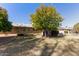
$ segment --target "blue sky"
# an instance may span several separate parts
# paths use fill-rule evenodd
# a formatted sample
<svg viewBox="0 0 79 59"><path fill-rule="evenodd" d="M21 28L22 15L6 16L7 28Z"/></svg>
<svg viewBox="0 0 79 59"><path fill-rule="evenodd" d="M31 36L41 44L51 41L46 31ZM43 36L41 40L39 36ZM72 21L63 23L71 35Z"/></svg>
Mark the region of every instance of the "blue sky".
<svg viewBox="0 0 79 59"><path fill-rule="evenodd" d="M5 3L3 4L4 3L0 4L0 8L1 7L5 8L8 12L9 17L9 21L13 22L14 23L28 24L31 23L30 19L30 15L35 12L35 10L41 5L38 3ZM51 6L54 6L56 9L61 15L62 17L63 15L64 21L63 19L62 26L66 27L64 26L66 26L70 27L74 25L74 24L79 22L79 4L77 3L51 3ZM49 5L49 2L48 4L46 3L45 5Z"/></svg>

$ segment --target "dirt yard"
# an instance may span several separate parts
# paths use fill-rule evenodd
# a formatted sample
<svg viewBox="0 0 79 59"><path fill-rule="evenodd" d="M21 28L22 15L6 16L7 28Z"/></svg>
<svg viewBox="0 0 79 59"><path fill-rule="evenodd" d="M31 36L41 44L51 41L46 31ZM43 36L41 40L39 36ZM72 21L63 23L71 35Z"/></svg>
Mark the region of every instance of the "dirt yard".
<svg viewBox="0 0 79 59"><path fill-rule="evenodd" d="M52 38L54 37L50 38L42 38L41 35L37 34L39 35L35 34L37 35L33 35L22 37L12 37L0 38L0 56L79 56L79 36L75 35L74 36L72 35L68 35L64 37L56 37Z"/></svg>

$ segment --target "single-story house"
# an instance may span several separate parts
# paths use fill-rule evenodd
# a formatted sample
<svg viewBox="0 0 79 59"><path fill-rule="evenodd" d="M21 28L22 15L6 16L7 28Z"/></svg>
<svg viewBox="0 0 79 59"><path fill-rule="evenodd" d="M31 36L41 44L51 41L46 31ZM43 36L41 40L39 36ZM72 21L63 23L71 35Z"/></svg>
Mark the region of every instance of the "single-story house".
<svg viewBox="0 0 79 59"><path fill-rule="evenodd" d="M63 33L63 34L67 33L68 34L72 32L72 28L70 27L68 28L62 27L59 28L59 33Z"/></svg>
<svg viewBox="0 0 79 59"><path fill-rule="evenodd" d="M2 34L6 34L9 35L7 34L15 35L20 34L24 34L36 32L40 32L35 30L34 29L31 24L25 24L27 25L23 24L12 24L13 26L12 30L9 32L5 32L7 33L0 32L1 36ZM72 28L68 28L60 27L59 29L59 33L65 34L65 31L69 32L68 33L72 32Z"/></svg>
<svg viewBox="0 0 79 59"><path fill-rule="evenodd" d="M4 35L9 36L16 36L18 34L25 34L34 32L34 30L30 24L25 24L27 25L21 24L12 24L13 26L12 30L9 32L0 32L1 36L0 34L0 38L2 36L6 36Z"/></svg>

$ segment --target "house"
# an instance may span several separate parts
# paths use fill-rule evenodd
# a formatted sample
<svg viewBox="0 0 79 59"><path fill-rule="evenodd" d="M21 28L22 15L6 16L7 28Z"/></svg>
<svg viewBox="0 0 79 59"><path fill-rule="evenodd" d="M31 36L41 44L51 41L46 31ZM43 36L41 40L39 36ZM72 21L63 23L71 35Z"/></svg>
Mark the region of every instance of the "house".
<svg viewBox="0 0 79 59"><path fill-rule="evenodd" d="M68 34L72 32L72 28L70 27L60 27L59 29L59 33L66 34Z"/></svg>
<svg viewBox="0 0 79 59"><path fill-rule="evenodd" d="M25 34L34 32L34 30L30 24L25 24L27 25L23 24L12 24L13 26L12 30L9 32L7 32L3 33L5 32L0 32L1 35L0 36L5 36L6 33L6 36L17 36L17 34Z"/></svg>
<svg viewBox="0 0 79 59"><path fill-rule="evenodd" d="M33 33L35 31L34 28L33 29L31 24L13 24L13 27L11 32L14 33L18 34L22 34Z"/></svg>
<svg viewBox="0 0 79 59"><path fill-rule="evenodd" d="M14 24L13 22L12 26L13 24L13 27L11 31L9 32L3 33L5 32L0 32L1 36L2 34L6 34L9 35L7 34L14 35L16 36L18 34L24 34L31 33L40 32L40 30L35 30L32 26L31 24ZM72 28L68 27L70 28L65 27L67 28L63 27L60 27L59 29L59 33L66 34L68 34L72 32Z"/></svg>

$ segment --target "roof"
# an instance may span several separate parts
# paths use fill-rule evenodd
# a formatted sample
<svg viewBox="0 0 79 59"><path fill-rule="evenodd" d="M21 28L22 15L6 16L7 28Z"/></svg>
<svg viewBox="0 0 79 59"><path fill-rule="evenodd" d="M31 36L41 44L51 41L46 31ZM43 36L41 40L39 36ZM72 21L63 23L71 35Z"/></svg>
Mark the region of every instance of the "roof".
<svg viewBox="0 0 79 59"><path fill-rule="evenodd" d="M67 29L72 29L72 27L61 27L58 29L64 29L62 30Z"/></svg>
<svg viewBox="0 0 79 59"><path fill-rule="evenodd" d="M13 26L17 26L24 27L32 27L32 24L20 24L12 23Z"/></svg>

